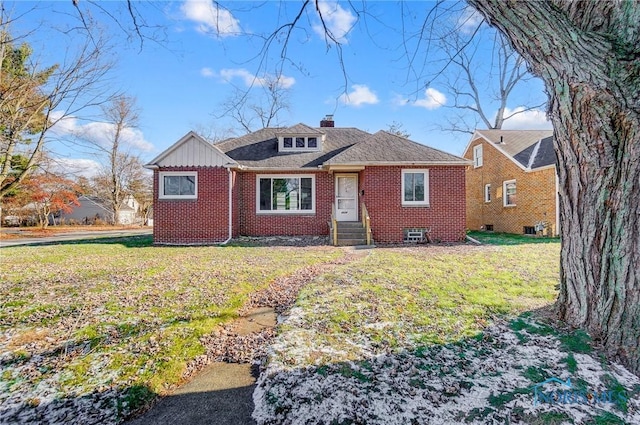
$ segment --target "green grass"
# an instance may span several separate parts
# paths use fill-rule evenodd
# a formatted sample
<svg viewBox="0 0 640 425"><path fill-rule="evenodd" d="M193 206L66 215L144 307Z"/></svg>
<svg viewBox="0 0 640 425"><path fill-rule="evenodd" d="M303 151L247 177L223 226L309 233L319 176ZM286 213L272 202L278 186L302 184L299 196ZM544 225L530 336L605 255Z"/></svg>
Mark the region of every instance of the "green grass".
<svg viewBox="0 0 640 425"><path fill-rule="evenodd" d="M336 348L334 355L324 357L320 361L343 361L357 359L358 355L354 342L369 340L383 352L389 349L434 344L445 344L476 336L495 315L514 315L551 304L557 296L559 243L548 245L535 244L498 247L469 247L377 248L368 257L344 267L339 267L302 291L297 305L303 308L307 336L319 345ZM540 324L536 332L548 332L547 328ZM314 365L318 358L306 360Z"/></svg>
<svg viewBox="0 0 640 425"><path fill-rule="evenodd" d="M188 362L205 351L199 340L221 323L232 319L251 293L266 287L276 278L288 275L304 267L329 262L343 255L341 250L330 247L161 247L153 247L149 237L55 245L3 248L0 257L0 333L5 352L13 353L10 361L1 367L0 376L11 392L13 385L33 385L58 373L61 394L83 395L103 385L122 385L132 388L127 397L132 405L147 400L150 392L161 393L180 380ZM35 354L43 357L40 374L20 376L20 366Z"/></svg>
<svg viewBox="0 0 640 425"><path fill-rule="evenodd" d="M535 244L559 244L559 237L543 237L528 235L487 232L475 231L470 231L466 234L484 244L497 245L512 245Z"/></svg>

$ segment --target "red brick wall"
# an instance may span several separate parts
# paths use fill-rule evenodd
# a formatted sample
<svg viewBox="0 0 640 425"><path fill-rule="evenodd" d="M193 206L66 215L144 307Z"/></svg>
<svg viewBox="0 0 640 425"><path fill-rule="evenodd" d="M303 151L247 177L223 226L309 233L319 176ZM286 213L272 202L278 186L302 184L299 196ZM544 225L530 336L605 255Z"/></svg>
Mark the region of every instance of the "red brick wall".
<svg viewBox="0 0 640 425"><path fill-rule="evenodd" d="M381 243L395 243L402 242L404 235L403 228L431 228L431 239L447 242L458 241L464 238L466 225L465 176L465 166L400 167L384 167L368 167L360 173L359 180L360 189L365 191L362 198L369 212L374 241ZM402 206L401 189L402 170L411 168L429 169L429 207L409 206Z"/></svg>
<svg viewBox="0 0 640 425"><path fill-rule="evenodd" d="M465 225L465 188L464 167L429 167L429 207L402 207L401 202L401 170L408 167L369 167L359 173L359 185L366 195L359 200L365 201L371 217L374 241L382 243L397 243L403 241L403 228L430 227L433 240L456 241L464 237ZM225 168L169 168L154 171L154 242L161 244L201 244L221 242L228 237L228 174ZM233 235L258 236L281 235L328 235L328 222L331 216L331 207L334 200L334 175L326 172L309 172L315 175L316 214L256 214L256 175L265 173L246 172L234 173L233 216ZM158 171L189 171L198 170L198 200L158 200ZM277 173L282 174L301 174L297 173Z"/></svg>
<svg viewBox="0 0 640 425"><path fill-rule="evenodd" d="M238 174L238 195L239 201L238 206L241 212L239 217L238 234L246 236L293 235L328 235L329 231L328 223L331 217L331 207L334 197L333 176L326 172L311 172L300 173L273 173L280 175L291 175L311 174L315 175L316 205L316 214L311 213L295 214L282 214L256 213L256 189L257 175L266 173L244 172Z"/></svg>
<svg viewBox="0 0 640 425"><path fill-rule="evenodd" d="M158 244L205 244L221 242L227 239L228 235L228 171L224 168L218 167L212 168L172 167L154 171L154 242ZM160 171L197 171L197 199L191 200L171 200L158 198L158 179Z"/></svg>

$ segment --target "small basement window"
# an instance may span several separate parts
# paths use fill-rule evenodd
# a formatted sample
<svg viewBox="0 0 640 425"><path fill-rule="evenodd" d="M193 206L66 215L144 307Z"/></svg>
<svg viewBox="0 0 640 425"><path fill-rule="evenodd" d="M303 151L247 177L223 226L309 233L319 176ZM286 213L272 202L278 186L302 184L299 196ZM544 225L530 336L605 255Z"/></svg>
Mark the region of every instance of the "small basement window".
<svg viewBox="0 0 640 425"><path fill-rule="evenodd" d="M406 243L417 243L425 241L425 238L427 233L427 229L423 228L405 228L403 230L404 236L403 241Z"/></svg>
<svg viewBox="0 0 640 425"><path fill-rule="evenodd" d="M524 234L529 235L536 235L536 231L535 226L524 226Z"/></svg>
<svg viewBox="0 0 640 425"><path fill-rule="evenodd" d="M484 227L486 231L492 231L494 230L494 226L491 224L485 224Z"/></svg>

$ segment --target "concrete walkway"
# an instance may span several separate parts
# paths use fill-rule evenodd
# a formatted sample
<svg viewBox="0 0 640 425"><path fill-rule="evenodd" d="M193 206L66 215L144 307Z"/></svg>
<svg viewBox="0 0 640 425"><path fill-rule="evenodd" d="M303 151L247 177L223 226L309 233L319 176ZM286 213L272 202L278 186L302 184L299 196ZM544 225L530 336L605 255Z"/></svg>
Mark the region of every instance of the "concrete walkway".
<svg viewBox="0 0 640 425"><path fill-rule="evenodd" d="M252 396L255 385L255 378L252 373L250 364L214 363L196 375L186 384L171 394L162 398L143 415L124 424L133 425L179 424L184 425L255 425L251 415L254 407ZM233 323L234 331L239 335L245 335L275 326L276 322L276 314L272 308L264 307L253 310Z"/></svg>

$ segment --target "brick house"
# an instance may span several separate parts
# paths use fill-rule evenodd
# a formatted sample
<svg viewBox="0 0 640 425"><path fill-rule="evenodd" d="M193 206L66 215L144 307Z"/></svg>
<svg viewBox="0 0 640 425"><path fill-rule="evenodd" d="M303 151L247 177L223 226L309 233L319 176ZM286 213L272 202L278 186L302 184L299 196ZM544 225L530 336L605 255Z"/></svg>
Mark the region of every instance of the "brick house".
<svg viewBox="0 0 640 425"><path fill-rule="evenodd" d="M468 167L466 175L467 227L472 230L487 230L505 233L559 235L558 185L555 166L556 157L553 147L552 130L476 130L462 156L474 163Z"/></svg>
<svg viewBox="0 0 640 425"><path fill-rule="evenodd" d="M386 243L420 240L458 241L465 236L465 169L470 161L383 131L373 134L354 128L337 128L330 116L316 128L301 124L283 128L268 128L211 145L192 131L145 166L154 170L154 240L155 244L202 244L219 243L238 236L311 235L328 235L334 244L353 245L375 242Z"/></svg>

